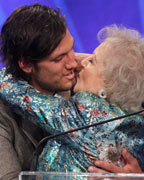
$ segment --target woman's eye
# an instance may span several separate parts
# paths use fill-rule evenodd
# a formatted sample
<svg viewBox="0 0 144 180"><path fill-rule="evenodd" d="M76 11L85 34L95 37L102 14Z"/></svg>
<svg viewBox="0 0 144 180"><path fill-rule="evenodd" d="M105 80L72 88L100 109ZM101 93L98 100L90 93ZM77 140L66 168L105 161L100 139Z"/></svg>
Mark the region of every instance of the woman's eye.
<svg viewBox="0 0 144 180"><path fill-rule="evenodd" d="M91 59L88 61L91 63L93 63L93 60Z"/></svg>

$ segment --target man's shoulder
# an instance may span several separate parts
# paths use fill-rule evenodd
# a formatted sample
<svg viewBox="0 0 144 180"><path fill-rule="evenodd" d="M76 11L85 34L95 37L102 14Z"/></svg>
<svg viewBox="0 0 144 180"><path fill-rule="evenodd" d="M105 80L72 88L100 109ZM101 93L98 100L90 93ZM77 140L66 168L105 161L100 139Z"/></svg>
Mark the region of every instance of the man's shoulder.
<svg viewBox="0 0 144 180"><path fill-rule="evenodd" d="M0 124L7 125L5 126L9 127L7 126L12 127L15 122L15 115L7 105L5 105L1 99L0 101Z"/></svg>

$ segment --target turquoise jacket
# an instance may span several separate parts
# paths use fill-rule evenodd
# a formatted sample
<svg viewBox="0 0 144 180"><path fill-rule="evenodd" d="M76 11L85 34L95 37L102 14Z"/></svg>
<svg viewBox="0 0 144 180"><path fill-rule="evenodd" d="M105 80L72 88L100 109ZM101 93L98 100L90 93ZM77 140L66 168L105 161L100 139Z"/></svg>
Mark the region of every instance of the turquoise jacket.
<svg viewBox="0 0 144 180"><path fill-rule="evenodd" d="M91 164L92 165L94 160L99 159L116 164L123 167L124 163L121 157L121 148L126 147L138 161L143 171L144 169L144 122L142 116L133 116L131 117L111 122L105 124L71 133L48 141L39 158L37 170L44 171L59 171L82 172L86 172ZM22 79L18 79L13 75L7 72L5 68L0 73L0 98L4 100L17 114L21 115L24 119L28 119L37 125L43 128L52 135L94 123L103 121L112 118L123 115L128 113L117 106L108 102L107 100L101 98L94 94L85 91L77 93L68 100L66 100L59 96L56 97L48 95L43 95Z"/></svg>

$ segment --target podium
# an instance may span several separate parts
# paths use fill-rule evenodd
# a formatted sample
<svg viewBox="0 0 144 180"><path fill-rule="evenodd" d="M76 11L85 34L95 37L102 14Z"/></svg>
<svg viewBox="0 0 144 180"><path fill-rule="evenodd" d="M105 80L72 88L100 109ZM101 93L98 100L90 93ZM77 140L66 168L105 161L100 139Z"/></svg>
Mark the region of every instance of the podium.
<svg viewBox="0 0 144 180"><path fill-rule="evenodd" d="M79 173L61 172L28 172L24 171L19 174L19 180L144 180L144 173L142 174L133 174L135 173L126 174L118 173L120 174L110 173Z"/></svg>

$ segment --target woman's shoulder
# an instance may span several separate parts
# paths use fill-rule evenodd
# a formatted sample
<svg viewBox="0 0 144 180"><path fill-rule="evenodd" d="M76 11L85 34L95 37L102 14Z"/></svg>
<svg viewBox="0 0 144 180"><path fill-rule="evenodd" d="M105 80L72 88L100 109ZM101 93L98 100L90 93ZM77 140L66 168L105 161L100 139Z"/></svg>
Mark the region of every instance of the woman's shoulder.
<svg viewBox="0 0 144 180"><path fill-rule="evenodd" d="M101 117L107 119L116 117L121 116L126 114L126 112L118 106L108 101L108 100L98 96L98 95L92 93L87 91L84 91L77 93L72 97L74 102L80 111L86 111L90 112L94 114L94 116L97 115L97 117Z"/></svg>
<svg viewBox="0 0 144 180"><path fill-rule="evenodd" d="M87 91L79 91L81 92L77 92L72 98L74 101L78 101L77 100L81 102L82 101L88 101L89 100L94 101L98 100L96 101L101 101L101 98L98 98L100 97L95 94Z"/></svg>
<svg viewBox="0 0 144 180"><path fill-rule="evenodd" d="M95 94L87 91L82 91L77 93L72 97L72 99L73 101L78 104L82 104L83 103L88 105L88 104L92 106L98 107L102 107L105 108L103 107L109 108L107 107L112 108L111 104L107 101L107 99L102 98Z"/></svg>

